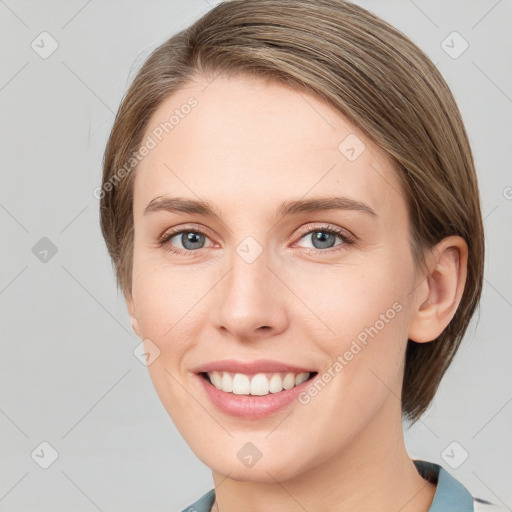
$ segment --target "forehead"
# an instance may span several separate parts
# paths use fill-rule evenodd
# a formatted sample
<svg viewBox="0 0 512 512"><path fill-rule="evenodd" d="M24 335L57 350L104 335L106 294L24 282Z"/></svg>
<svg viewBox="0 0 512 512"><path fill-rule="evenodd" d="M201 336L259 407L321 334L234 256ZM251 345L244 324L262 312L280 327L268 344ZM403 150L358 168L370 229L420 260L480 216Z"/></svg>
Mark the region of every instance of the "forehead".
<svg viewBox="0 0 512 512"><path fill-rule="evenodd" d="M391 159L333 107L317 97L278 83L268 83L252 78L234 78L218 77L211 82L200 80L174 93L163 102L150 119L143 141L152 140L152 148L139 164L136 172L134 202L135 213L141 214L148 202L158 195L169 195L210 200L221 205L228 204L242 207L262 205L270 206L291 198L337 194L368 202L376 211L391 207L401 200L401 188Z"/></svg>

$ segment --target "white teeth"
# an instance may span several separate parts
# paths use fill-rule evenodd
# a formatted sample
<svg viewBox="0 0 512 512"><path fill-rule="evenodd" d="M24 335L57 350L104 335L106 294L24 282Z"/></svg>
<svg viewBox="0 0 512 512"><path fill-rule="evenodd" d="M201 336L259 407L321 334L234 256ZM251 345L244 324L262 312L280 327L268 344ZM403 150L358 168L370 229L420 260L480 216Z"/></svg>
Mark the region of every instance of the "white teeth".
<svg viewBox="0 0 512 512"><path fill-rule="evenodd" d="M228 392L232 392L233 390L233 380L230 374L224 371L221 383L221 389L224 391Z"/></svg>
<svg viewBox="0 0 512 512"><path fill-rule="evenodd" d="M241 394L246 395L250 393L250 388L251 384L249 378L245 374L236 373L233 379L233 394Z"/></svg>
<svg viewBox="0 0 512 512"><path fill-rule="evenodd" d="M269 385L269 390L271 393L275 393L279 392L283 390L282 379L280 375L279 374L275 374L271 377Z"/></svg>
<svg viewBox="0 0 512 512"><path fill-rule="evenodd" d="M270 385L268 380L264 374L257 374L251 379L250 388L250 395L256 395L261 396L269 394Z"/></svg>
<svg viewBox="0 0 512 512"><path fill-rule="evenodd" d="M288 390L289 389L293 388L295 384L295 375L292 373L288 373L283 380L283 388Z"/></svg>
<svg viewBox="0 0 512 512"><path fill-rule="evenodd" d="M304 382L308 379L310 374L307 372L306 372L298 374L295 378L295 384L296 386L299 385Z"/></svg>
<svg viewBox="0 0 512 512"><path fill-rule="evenodd" d="M212 383L218 390L222 389L222 378L218 371L214 371L209 374Z"/></svg>
<svg viewBox="0 0 512 512"><path fill-rule="evenodd" d="M245 374L239 373L232 374L228 372L214 371L207 373L212 384L219 390L226 392L231 392L238 395L245 395L264 396L270 393L276 393L290 389L303 383L310 377L310 373L306 372L295 374L290 372L284 373L258 373L251 377Z"/></svg>

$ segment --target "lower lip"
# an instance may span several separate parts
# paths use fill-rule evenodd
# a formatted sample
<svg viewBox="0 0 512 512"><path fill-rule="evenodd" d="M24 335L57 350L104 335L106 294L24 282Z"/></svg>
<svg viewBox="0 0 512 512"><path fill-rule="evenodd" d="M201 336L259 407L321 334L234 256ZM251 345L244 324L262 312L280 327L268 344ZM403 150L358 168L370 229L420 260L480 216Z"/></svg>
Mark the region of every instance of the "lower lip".
<svg viewBox="0 0 512 512"><path fill-rule="evenodd" d="M303 383L288 390L283 391L262 396L246 395L239 395L232 393L219 390L214 386L205 378L200 375L196 374L202 387L211 401L223 412L232 416L254 419L266 417L271 415L287 406L297 399L298 395L311 384L311 378Z"/></svg>

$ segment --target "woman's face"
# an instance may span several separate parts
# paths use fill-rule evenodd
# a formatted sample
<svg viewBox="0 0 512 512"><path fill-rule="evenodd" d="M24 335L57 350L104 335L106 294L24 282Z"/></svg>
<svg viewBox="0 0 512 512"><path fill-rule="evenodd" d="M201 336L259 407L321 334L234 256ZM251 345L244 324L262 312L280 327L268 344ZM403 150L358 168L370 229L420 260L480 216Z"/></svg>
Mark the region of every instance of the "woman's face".
<svg viewBox="0 0 512 512"><path fill-rule="evenodd" d="M137 168L134 186L134 220L135 230L132 295L127 302L137 334L144 339L150 355L149 371L157 393L181 433L198 457L215 471L235 479L266 482L291 478L338 457L374 456L385 441L401 429L400 400L404 356L411 319L418 300L414 291L418 280L410 247L408 218L403 192L390 159L331 106L315 97L283 86L244 78L217 78L209 85L203 80L170 96L153 115L143 140L149 149Z"/></svg>

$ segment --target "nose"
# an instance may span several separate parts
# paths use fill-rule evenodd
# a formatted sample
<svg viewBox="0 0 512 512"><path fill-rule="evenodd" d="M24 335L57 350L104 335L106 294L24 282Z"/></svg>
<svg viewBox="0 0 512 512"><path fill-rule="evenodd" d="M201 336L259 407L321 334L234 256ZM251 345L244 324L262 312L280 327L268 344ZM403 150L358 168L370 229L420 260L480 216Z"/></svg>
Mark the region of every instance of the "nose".
<svg viewBox="0 0 512 512"><path fill-rule="evenodd" d="M212 317L215 327L223 332L224 336L230 336L235 339L246 342L255 341L275 336L284 331L287 327L288 318L286 310L286 302L289 298L290 292L286 297L286 289L281 280L276 277L276 271L269 267L269 259L264 252L253 261L246 260L237 253L233 256L231 269L221 282L216 288Z"/></svg>

